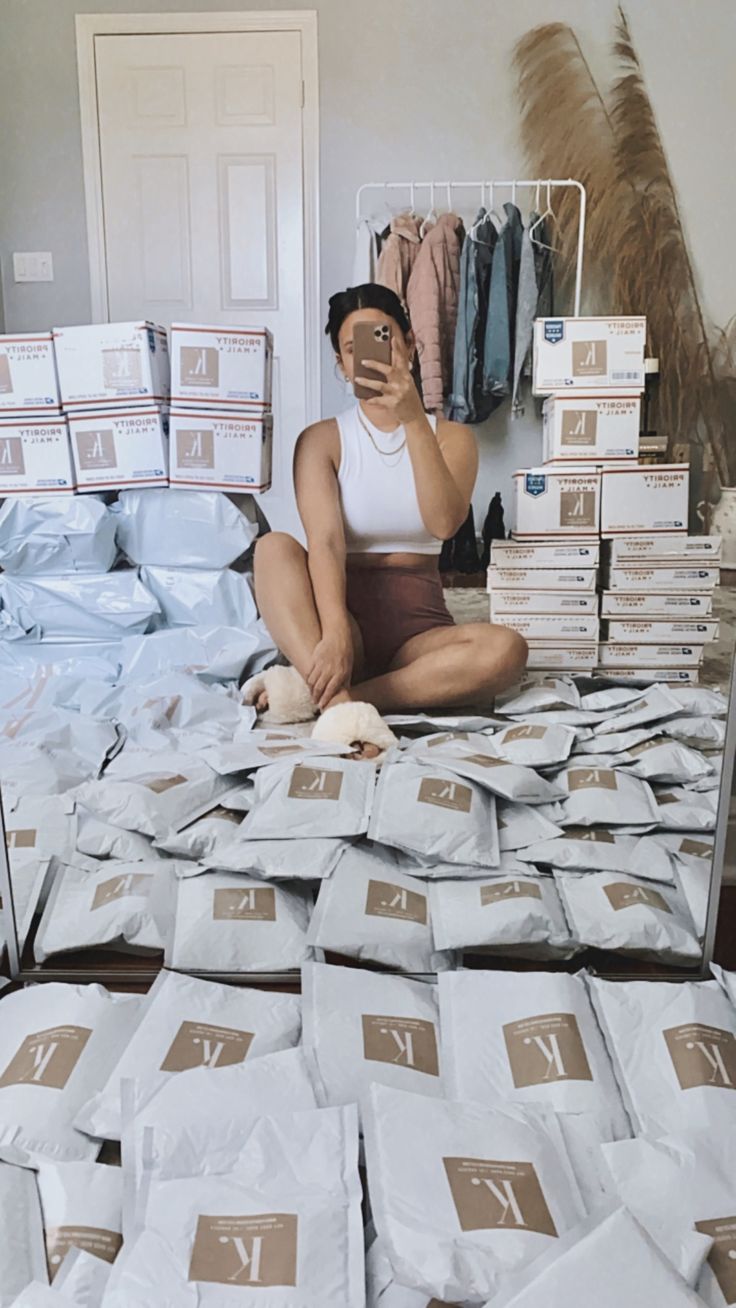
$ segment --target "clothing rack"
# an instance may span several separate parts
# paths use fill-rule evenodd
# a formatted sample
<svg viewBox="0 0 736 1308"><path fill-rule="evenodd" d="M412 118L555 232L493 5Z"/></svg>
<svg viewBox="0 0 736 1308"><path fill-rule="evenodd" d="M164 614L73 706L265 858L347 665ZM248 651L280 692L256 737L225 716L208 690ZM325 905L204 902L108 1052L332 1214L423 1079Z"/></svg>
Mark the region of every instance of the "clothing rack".
<svg viewBox="0 0 736 1308"><path fill-rule="evenodd" d="M579 192L579 216L573 316L579 316L580 310L587 197L585 187L580 181L573 179L553 179L542 178L533 180L522 179L478 181L422 181L368 182L361 185L356 192L356 226L362 219L362 200L365 193L375 189L385 192L403 190L410 192L410 204L413 209L417 190L428 190L430 194L430 204L433 209L435 191L446 192L449 210L453 208L452 191L460 189L480 191L482 204L485 200L487 189L490 193L489 209L493 209L493 195L496 188L511 189L511 202L515 204L517 188L535 189L574 188Z"/></svg>

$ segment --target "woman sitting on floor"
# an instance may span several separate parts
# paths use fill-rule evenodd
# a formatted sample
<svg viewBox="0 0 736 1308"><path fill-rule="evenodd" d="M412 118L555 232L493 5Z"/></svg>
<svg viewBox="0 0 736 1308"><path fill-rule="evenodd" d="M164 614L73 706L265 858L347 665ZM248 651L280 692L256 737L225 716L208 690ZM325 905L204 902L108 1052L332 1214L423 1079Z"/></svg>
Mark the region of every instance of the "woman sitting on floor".
<svg viewBox="0 0 736 1308"><path fill-rule="evenodd" d="M299 436L294 463L296 498L307 539L307 550L287 533L269 532L256 543L255 586L259 610L274 641L292 667L273 668L246 683L245 698L273 721L303 721L321 712L314 735L355 745L364 757L373 757L395 740L379 713L465 705L487 699L516 681L525 667L527 651L524 639L509 628L485 623L455 624L445 604L438 565L441 543L454 535L467 517L479 463L474 435L469 428L425 412L411 372L415 348L409 321L396 294L380 285L366 284L331 297L327 329L342 374L376 394L337 416L311 425ZM367 380L353 354L353 333L356 323L388 324L392 335L391 365L370 361L370 370L385 377L380 382Z"/></svg>

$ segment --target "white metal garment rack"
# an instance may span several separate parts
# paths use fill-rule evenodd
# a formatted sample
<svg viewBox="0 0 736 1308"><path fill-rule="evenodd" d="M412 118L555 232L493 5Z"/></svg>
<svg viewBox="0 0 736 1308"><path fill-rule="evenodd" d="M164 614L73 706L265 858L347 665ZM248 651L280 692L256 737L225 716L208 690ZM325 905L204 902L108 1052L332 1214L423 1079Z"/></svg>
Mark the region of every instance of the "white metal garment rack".
<svg viewBox="0 0 736 1308"><path fill-rule="evenodd" d="M417 190L430 191L430 206L434 208L434 198L437 191L446 193L449 210L453 208L452 192L456 190L480 190L481 204L485 202L486 192L490 194L489 209L493 209L493 199L496 188L511 189L512 204L516 201L516 188L522 188L549 191L553 188L575 188L579 196L579 217L574 300L574 317L580 315L587 196L585 187L580 181L573 179L553 179L541 178L533 180L522 179L478 181L419 181L369 182L361 185L356 192L356 226L363 216L362 204L364 193L371 191L382 191L403 190L409 192L409 202L414 209Z"/></svg>

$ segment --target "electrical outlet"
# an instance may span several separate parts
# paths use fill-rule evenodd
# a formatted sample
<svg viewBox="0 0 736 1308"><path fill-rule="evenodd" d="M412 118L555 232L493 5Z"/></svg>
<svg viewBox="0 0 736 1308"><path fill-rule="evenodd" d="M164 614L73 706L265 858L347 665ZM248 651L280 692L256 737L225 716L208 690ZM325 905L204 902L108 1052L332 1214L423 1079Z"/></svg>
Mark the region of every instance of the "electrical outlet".
<svg viewBox="0 0 736 1308"><path fill-rule="evenodd" d="M51 252L32 252L28 253L13 253L14 279L16 283L27 282L50 282L54 280L53 271L53 260Z"/></svg>

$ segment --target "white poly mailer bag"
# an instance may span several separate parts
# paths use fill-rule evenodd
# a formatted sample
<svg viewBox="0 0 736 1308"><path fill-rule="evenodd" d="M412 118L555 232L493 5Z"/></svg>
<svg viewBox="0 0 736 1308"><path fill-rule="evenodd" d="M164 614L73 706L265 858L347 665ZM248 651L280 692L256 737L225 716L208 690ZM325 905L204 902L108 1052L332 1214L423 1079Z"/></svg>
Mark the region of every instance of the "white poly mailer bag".
<svg viewBox="0 0 736 1308"><path fill-rule="evenodd" d="M416 877L405 874L405 865L394 851L379 845L356 845L346 850L332 876L321 883L307 938L310 944L324 950L408 972L434 972L452 965L452 957L434 950L427 886Z"/></svg>
<svg viewBox="0 0 736 1308"><path fill-rule="evenodd" d="M58 577L25 578L4 576L0 581L0 602L8 615L27 631L38 629L42 641L61 641L69 639L107 639L145 632L159 609L157 602L133 571L120 570L112 573L96 574L71 574Z"/></svg>
<svg viewBox="0 0 736 1308"><path fill-rule="evenodd" d="M398 751L390 751L381 769L368 831L369 839L400 849L428 863L447 863L486 868L498 866L499 855L494 796L482 787L462 779L445 764L426 764L414 758L397 761Z"/></svg>
<svg viewBox="0 0 736 1308"><path fill-rule="evenodd" d="M504 873L502 869L490 879L433 882L429 888L435 944L439 949L460 949L489 951L534 959L573 956L577 947L566 921L557 890L551 877L536 875L536 869L521 863L518 871Z"/></svg>
<svg viewBox="0 0 736 1308"><path fill-rule="evenodd" d="M272 665L278 657L278 652L263 622L259 620L247 629L208 625L155 631L145 637L128 637L121 642L119 653L124 679L134 682L164 675L175 670L193 672L206 683L240 681Z"/></svg>
<svg viewBox="0 0 736 1308"><path fill-rule="evenodd" d="M624 835L605 827L582 827L569 827L557 838L538 842L518 851L517 857L523 862L549 865L556 869L583 871L590 870L623 872L658 881L672 882L674 878L673 866L667 853L659 843L646 836Z"/></svg>
<svg viewBox="0 0 736 1308"><path fill-rule="evenodd" d="M533 806L498 800L496 808L496 814L500 852L517 851L539 841L548 840L562 834L562 828L555 825L541 810L539 805Z"/></svg>
<svg viewBox="0 0 736 1308"><path fill-rule="evenodd" d="M54 1281L70 1248L80 1248L108 1263L113 1263L122 1245L122 1214L123 1174L119 1167L103 1165L93 1162L56 1164L43 1163L38 1172L38 1183L42 1208L50 1279Z"/></svg>
<svg viewBox="0 0 736 1308"><path fill-rule="evenodd" d="M176 880L174 921L166 947L166 965L181 971L238 972L278 971L294 969L314 956L306 937L312 903L311 891L303 886L265 885L262 880L226 872L208 872L203 875Z"/></svg>
<svg viewBox="0 0 736 1308"><path fill-rule="evenodd" d="M572 764L559 774L557 779L567 792L567 797L563 802L563 815L561 825L589 826L598 824L606 826L656 823L658 811L654 795L648 783L617 768L595 766L591 763Z"/></svg>
<svg viewBox="0 0 736 1308"><path fill-rule="evenodd" d="M99 1146L72 1126L78 1110L107 1078L127 1041L141 1005L138 998L111 994L100 986L48 983L14 992L0 999L0 1157L25 1164L30 1160L81 1161L95 1157Z"/></svg>
<svg viewBox="0 0 736 1308"><path fill-rule="evenodd" d="M88 716L65 708L56 707L37 711L28 711L6 718L3 727L3 737L9 741L40 746L51 758L67 751L88 765L89 773L96 775L108 759L118 752L122 743L121 735L115 724L96 720Z"/></svg>
<svg viewBox="0 0 736 1308"><path fill-rule="evenodd" d="M554 877L574 939L584 946L624 953L632 956L680 965L689 965L701 958L701 949L696 928L679 886L657 883L618 872L577 872L555 871Z"/></svg>
<svg viewBox="0 0 736 1308"><path fill-rule="evenodd" d="M493 1108L433 1099L376 1084L371 1087L364 1123L368 1187L375 1226L399 1281L443 1300L467 1300L478 1305L495 1294L504 1275L537 1259L552 1243L583 1219L583 1206L554 1114L543 1109L510 1104Z"/></svg>
<svg viewBox="0 0 736 1308"><path fill-rule="evenodd" d="M662 733L694 748L708 750L723 748L725 737L725 722L711 715L685 715L681 717L666 720L659 726Z"/></svg>
<svg viewBox="0 0 736 1308"><path fill-rule="evenodd" d="M251 588L245 575L228 569L218 570L203 570L180 567L141 567L139 573L141 580L156 600L161 611L156 624L160 627L185 627L203 625L249 628L257 619L258 614Z"/></svg>
<svg viewBox="0 0 736 1308"><path fill-rule="evenodd" d="M156 859L149 862L112 862L93 872L73 865L57 865L53 886L34 943L34 956L38 964L59 953L112 946L137 952L162 951L164 943L151 911L151 895L161 869L169 870L173 863Z"/></svg>
<svg viewBox="0 0 736 1308"><path fill-rule="evenodd" d="M698 751L665 736L655 736L629 748L626 756L632 761L627 764L627 772L654 782L677 784L699 780L712 774L714 769L706 757Z"/></svg>
<svg viewBox="0 0 736 1308"><path fill-rule="evenodd" d="M691 866L687 864L677 865L677 881L687 903L699 940L703 941L707 927L707 919L712 887L712 871L708 862L698 866Z"/></svg>
<svg viewBox="0 0 736 1308"><path fill-rule="evenodd" d="M709 831L715 829L718 810L718 791L713 791L697 794L683 787L669 786L653 787L659 811L658 827L672 831Z"/></svg>
<svg viewBox="0 0 736 1308"><path fill-rule="evenodd" d="M681 703L675 696L667 685L657 682L634 694L626 688L610 688L599 693L594 708L603 709L605 697L614 697L615 707L611 707L611 715L594 728L595 733L604 735L610 732L626 731L682 714ZM630 696L627 701L617 691L625 692L626 696Z"/></svg>
<svg viewBox="0 0 736 1308"><path fill-rule="evenodd" d="M202 817L197 819L179 832L173 832L155 841L155 848L171 855L191 860L206 860L220 848L226 849L232 842L242 822L242 814L217 804Z"/></svg>
<svg viewBox="0 0 736 1308"><path fill-rule="evenodd" d="M660 831L653 833L652 839L669 852L674 859L678 873L685 868L698 872L705 868L710 872L713 858L714 844L714 837L702 831L678 832Z"/></svg>
<svg viewBox="0 0 736 1308"><path fill-rule="evenodd" d="M11 742L4 743L0 736L0 782L3 788L3 795L11 804L20 798L62 795L89 779L92 770L86 761L68 753L57 752L52 755L40 746Z"/></svg>
<svg viewBox="0 0 736 1308"><path fill-rule="evenodd" d="M614 1062L614 1066L637 1133L655 1138L690 1131L705 1132L713 1139L733 1129L734 1091L736 1084L736 1013L717 982L608 982L591 976L587 981Z"/></svg>
<svg viewBox="0 0 736 1308"><path fill-rule="evenodd" d="M495 733L491 740L500 757L510 763L536 768L565 763L575 740L575 732L570 726L535 723L531 714L529 719L505 728Z"/></svg>
<svg viewBox="0 0 736 1308"><path fill-rule="evenodd" d="M301 1009L299 997L219 984L162 971L143 1002L135 1031L115 1064L80 1106L76 1121L79 1130L106 1138L120 1138L120 1082L133 1077L152 1090L178 1072L197 1067L223 1068L264 1053L293 1046L300 1039Z"/></svg>
<svg viewBox="0 0 736 1308"><path fill-rule="evenodd" d="M16 868L11 861L10 873L13 896L13 915L19 951L22 951L29 936L35 915L41 910L53 875L53 859L43 859L20 863ZM12 930L8 905L0 904L0 918L6 938L10 936Z"/></svg>
<svg viewBox="0 0 736 1308"><path fill-rule="evenodd" d="M533 1264L528 1271L512 1278L507 1291L493 1301L493 1308L578 1308L592 1304L599 1308L674 1308L702 1308L702 1300L678 1274L647 1233L626 1208L596 1212L583 1224L560 1241L559 1246Z"/></svg>
<svg viewBox="0 0 736 1308"><path fill-rule="evenodd" d="M5 573L36 577L53 574L86 573L101 574L112 568L117 555L115 539L115 519L105 504L93 495L62 495L58 496L6 499L0 507L0 566Z"/></svg>
<svg viewBox="0 0 736 1308"><path fill-rule="evenodd" d="M75 1301L71 1299L65 1294L50 1287L43 1282L35 1281L28 1285L12 1303L12 1308L76 1308Z"/></svg>
<svg viewBox="0 0 736 1308"><path fill-rule="evenodd" d="M503 799L532 804L549 802L562 797L563 793L559 787L541 776L531 768L510 762L499 753L494 738L476 733L442 733L437 736L426 737L412 744L398 759L410 758L428 767L445 769L475 781Z"/></svg>
<svg viewBox="0 0 736 1308"><path fill-rule="evenodd" d="M731 1253L736 1243L736 1132L729 1130L714 1140L702 1135L677 1135L660 1141L638 1139L603 1145L601 1150L618 1195L681 1274L692 1285L696 1285L707 1304L722 1308L736 1301L736 1262Z"/></svg>
<svg viewBox="0 0 736 1308"><path fill-rule="evenodd" d="M478 1103L541 1103L559 1114L593 1114L606 1139L626 1138L632 1133L606 1047L583 980L577 976L546 972L459 971L438 978L445 1089L450 1098Z"/></svg>
<svg viewBox="0 0 736 1308"><path fill-rule="evenodd" d="M332 874L349 842L338 838L316 837L296 840L286 839L235 839L227 845L218 844L208 858L209 865L220 870L245 873L269 880L294 880L319 881ZM238 830L239 834L243 831L242 823Z"/></svg>
<svg viewBox="0 0 736 1308"><path fill-rule="evenodd" d="M237 507L223 492L153 489L121 491L112 510L117 526L118 545L134 564L166 567L175 563L177 567L218 569L226 568L249 549L258 534L258 523L254 505L250 497L241 497L242 508Z"/></svg>
<svg viewBox="0 0 736 1308"><path fill-rule="evenodd" d="M98 859L118 860L126 863L148 861L159 857L150 837L144 836L137 832L128 831L98 818L87 810L79 803L76 810L77 822L77 833L76 848L82 854Z"/></svg>
<svg viewBox="0 0 736 1308"><path fill-rule="evenodd" d="M295 761L351 753L351 746L334 742L323 742L306 735L295 735L290 730L270 730L254 727L236 730L231 740L206 746L201 752L201 757L217 772L224 775L267 767L280 761Z"/></svg>
<svg viewBox="0 0 736 1308"><path fill-rule="evenodd" d="M295 1112L285 1116L259 1118L233 1146L223 1175L208 1173L206 1142L197 1172L165 1182L152 1172L145 1183L138 1224L143 1233L111 1274L105 1308L148 1308L152 1305L196 1305L200 1308L317 1308L364 1308L365 1298L361 1189L358 1168L357 1109L351 1107Z"/></svg>
<svg viewBox="0 0 736 1308"><path fill-rule="evenodd" d="M192 821L200 812L209 810L227 787L227 782L194 755L165 751L153 752L126 748L109 766L101 779L82 784L75 793L76 799L95 816L114 825L152 837L163 837L171 830L176 830Z"/></svg>
<svg viewBox="0 0 736 1308"><path fill-rule="evenodd" d="M57 1293L65 1295L78 1308L102 1308L104 1296L111 1271L111 1265L96 1256L74 1246L67 1254L55 1279L54 1287Z"/></svg>
<svg viewBox="0 0 736 1308"><path fill-rule="evenodd" d="M113 687L105 686L91 687L82 699L87 711L97 717L112 718L124 725L129 738L144 746L152 732L163 733L165 739L157 741L157 747L173 747L179 731L209 739L208 743L230 739L238 730L249 731L255 719L255 711L241 704L221 686L204 684L195 674L170 670L166 675L154 676L138 682L123 681Z"/></svg>
<svg viewBox="0 0 736 1308"><path fill-rule="evenodd" d="M303 1048L298 1046L217 1070L204 1067L187 1070L157 1087L152 1093L136 1081L122 1083L123 1126L122 1153L126 1195L123 1230L132 1239L138 1192L142 1182L144 1163L163 1180L200 1173L226 1172L232 1153L260 1116L276 1116L318 1106L314 1085Z"/></svg>
<svg viewBox="0 0 736 1308"><path fill-rule="evenodd" d="M0 1163L0 1222L3 1234L0 1243L0 1308L9 1308L20 1291L32 1281L45 1281L47 1275L42 1214L35 1173L27 1169Z"/></svg>
<svg viewBox="0 0 736 1308"><path fill-rule="evenodd" d="M351 837L366 833L375 785L376 769L373 763L335 758L296 762L281 762L261 769L257 776L253 808L242 824L242 835L247 840L315 837Z"/></svg>
<svg viewBox="0 0 736 1308"><path fill-rule="evenodd" d="M374 1239L366 1251L366 1308L429 1308L426 1294L419 1290L404 1287L396 1281L389 1257L380 1240ZM439 1308L438 1301L434 1300L434 1308Z"/></svg>
<svg viewBox="0 0 736 1308"><path fill-rule="evenodd" d="M440 1068L438 1010L435 986L405 978L358 969L311 963L302 969L302 991L304 1010L304 1046L317 1078L318 1089L328 1105L358 1102L364 1105L370 1084L375 1081L432 1096L443 1095Z"/></svg>
<svg viewBox="0 0 736 1308"><path fill-rule="evenodd" d="M719 689L685 685L667 686L671 694L678 702L681 714L697 716L702 715L726 717L728 710L728 698Z"/></svg>
<svg viewBox="0 0 736 1308"><path fill-rule="evenodd" d="M39 798L29 796L19 797L12 807L5 800L4 807L4 818L7 850L11 864L15 869L23 863L54 855L63 860L73 854L77 848L79 818L72 799L62 798L56 800L49 796Z"/></svg>
<svg viewBox="0 0 736 1308"><path fill-rule="evenodd" d="M496 705L498 710L509 716L531 714L541 710L569 709L578 709L581 705L580 695L573 681L563 678L557 678L547 675L520 691L510 691L496 696Z"/></svg>

